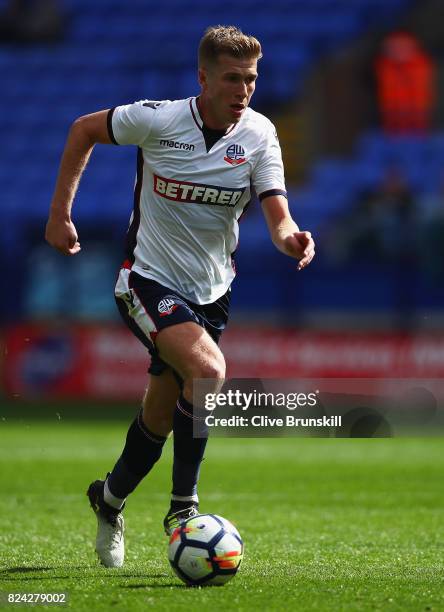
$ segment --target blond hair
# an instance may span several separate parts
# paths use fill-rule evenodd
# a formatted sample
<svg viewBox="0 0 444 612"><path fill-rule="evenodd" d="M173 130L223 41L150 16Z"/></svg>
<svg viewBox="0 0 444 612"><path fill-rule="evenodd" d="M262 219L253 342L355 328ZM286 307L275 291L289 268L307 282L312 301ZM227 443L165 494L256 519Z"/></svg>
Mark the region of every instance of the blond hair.
<svg viewBox="0 0 444 612"><path fill-rule="evenodd" d="M221 54L227 54L237 58L248 59L259 59L262 57L261 46L258 40L254 37L249 35L245 35L240 29L234 26L223 26L220 25L207 28L199 44L198 55L199 67L207 66L215 63Z"/></svg>

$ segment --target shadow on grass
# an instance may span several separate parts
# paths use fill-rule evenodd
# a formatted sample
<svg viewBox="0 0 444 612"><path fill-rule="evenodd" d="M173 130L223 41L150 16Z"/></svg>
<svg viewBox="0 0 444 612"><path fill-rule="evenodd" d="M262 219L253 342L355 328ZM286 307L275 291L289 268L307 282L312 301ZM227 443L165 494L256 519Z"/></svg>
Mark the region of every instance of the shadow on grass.
<svg viewBox="0 0 444 612"><path fill-rule="evenodd" d="M2 569L0 571L1 574L7 574L24 573L40 571L47 571L56 569L52 567L34 566L16 566L18 567L13 567Z"/></svg>
<svg viewBox="0 0 444 612"><path fill-rule="evenodd" d="M3 581L14 574L14 580L19 581L52 580L68 580L73 578L73 575L56 576L52 575L42 576L35 576L36 573L41 572L56 571L63 568L57 567L31 566L17 566L6 568L0 570L0 576ZM147 582L133 585L122 585L121 588L128 589L159 588L188 588L186 585L178 583L159 583L157 580L168 578L166 574L146 574ZM101 578L107 578L111 580L134 578L141 578L140 573L120 573L113 571L106 573L106 569L101 567L93 568L87 568L82 566L68 568L71 570L78 570L93 569L93 576L98 569ZM19 577L15 575L20 573L32 575ZM81 578L86 579L85 574Z"/></svg>
<svg viewBox="0 0 444 612"><path fill-rule="evenodd" d="M66 575L62 576L55 576L51 574L43 576L37 573L59 570L61 568L37 566L34 567L24 566L15 567L7 568L0 570L0 580L2 581L13 580L17 582L26 582L64 580L69 580L70 576ZM20 574L29 574L25 576L20 576Z"/></svg>
<svg viewBox="0 0 444 612"><path fill-rule="evenodd" d="M176 588L180 589L191 588L184 584L172 583L163 583L149 582L145 584L129 585L125 585L120 588L127 589L136 589L157 588ZM152 578L151 576L148 578Z"/></svg>

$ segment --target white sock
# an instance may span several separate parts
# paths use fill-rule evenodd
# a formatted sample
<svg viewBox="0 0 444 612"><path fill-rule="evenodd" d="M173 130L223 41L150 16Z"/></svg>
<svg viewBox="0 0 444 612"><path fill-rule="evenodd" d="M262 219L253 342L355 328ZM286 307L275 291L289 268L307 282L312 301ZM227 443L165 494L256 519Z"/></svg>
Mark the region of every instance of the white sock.
<svg viewBox="0 0 444 612"><path fill-rule="evenodd" d="M108 478L105 482L104 487L104 500L107 504L116 509L119 510L123 507L125 500L125 499L118 498L113 495L110 490L108 486Z"/></svg>
<svg viewBox="0 0 444 612"><path fill-rule="evenodd" d="M172 501L191 502L196 503L200 502L197 494L194 495L190 496L184 496L172 495L171 498Z"/></svg>

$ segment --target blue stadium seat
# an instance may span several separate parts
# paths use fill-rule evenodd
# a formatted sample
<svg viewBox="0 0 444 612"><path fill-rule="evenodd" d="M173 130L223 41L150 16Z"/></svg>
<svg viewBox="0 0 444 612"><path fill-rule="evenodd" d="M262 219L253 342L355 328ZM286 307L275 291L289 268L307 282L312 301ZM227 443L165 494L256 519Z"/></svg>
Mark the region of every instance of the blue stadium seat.
<svg viewBox="0 0 444 612"><path fill-rule="evenodd" d="M6 46L0 48L0 71L3 105L14 112L3 113L0 119L0 129L8 134L8 146L0 151L0 186L3 194L0 215L20 224L20 214L44 219L53 187L60 153L71 122L82 114L142 98L187 97L198 92L196 69L196 46L207 25L227 22L227 6L198 0L169 0L167 4L134 0L126 4L116 0L63 0L68 23L66 40L54 45L41 44L24 47ZM388 8L408 6L409 0L288 0L245 0L236 7L236 20L246 31L257 35L263 43L264 55L261 66L264 86L258 86L252 106L261 111L266 104L278 105L291 99L300 92L306 72L320 54L359 35L366 24L362 15ZM75 214L84 219L103 219L104 209L112 219L125 219L131 207L131 195L134 172L134 149L122 147L121 151L97 149L83 180ZM340 161L328 160L313 171L314 187L295 199L295 206L314 224L347 204L359 179L369 182L374 171L364 164L349 174ZM396 154L395 149L375 136L372 145L362 145L362 153L368 165L383 154L384 159ZM435 154L444 154L444 137L425 143L419 158L433 160ZM423 189L437 178L436 166L430 163L428 173L418 174L413 178ZM412 169L419 154L413 143L397 154ZM21 181L13 180L17 166L32 157L32 163ZM109 173L109 166L117 155L125 179ZM265 240L266 228L262 222L251 230L251 236L257 231L261 241ZM103 206L103 193L109 193L107 208Z"/></svg>

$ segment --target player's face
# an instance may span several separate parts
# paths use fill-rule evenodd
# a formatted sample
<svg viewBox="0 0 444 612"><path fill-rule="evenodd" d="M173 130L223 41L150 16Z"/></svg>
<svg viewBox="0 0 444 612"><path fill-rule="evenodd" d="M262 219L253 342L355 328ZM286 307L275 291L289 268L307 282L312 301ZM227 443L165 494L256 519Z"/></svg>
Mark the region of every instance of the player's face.
<svg viewBox="0 0 444 612"><path fill-rule="evenodd" d="M257 77L257 59L238 59L226 54L221 54L215 65L199 70L199 79L202 89L202 93L200 98L202 117L207 126L214 129L224 129L235 123L239 122L249 103L254 90Z"/></svg>

